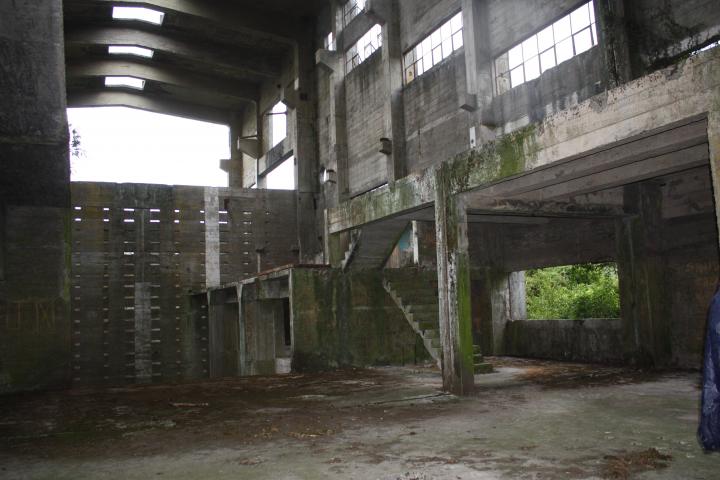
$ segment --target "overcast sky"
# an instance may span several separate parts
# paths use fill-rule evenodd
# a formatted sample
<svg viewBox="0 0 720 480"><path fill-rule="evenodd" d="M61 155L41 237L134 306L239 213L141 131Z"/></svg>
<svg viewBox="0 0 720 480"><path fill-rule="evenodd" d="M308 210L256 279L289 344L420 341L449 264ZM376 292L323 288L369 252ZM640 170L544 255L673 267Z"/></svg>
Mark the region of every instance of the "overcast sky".
<svg viewBox="0 0 720 480"><path fill-rule="evenodd" d="M69 123L81 134L81 147L85 154L79 158L71 158L71 180L76 181L92 181L212 186L227 187L227 174L218 168L220 159L229 158L229 128L224 126L121 107L68 108Z"/></svg>

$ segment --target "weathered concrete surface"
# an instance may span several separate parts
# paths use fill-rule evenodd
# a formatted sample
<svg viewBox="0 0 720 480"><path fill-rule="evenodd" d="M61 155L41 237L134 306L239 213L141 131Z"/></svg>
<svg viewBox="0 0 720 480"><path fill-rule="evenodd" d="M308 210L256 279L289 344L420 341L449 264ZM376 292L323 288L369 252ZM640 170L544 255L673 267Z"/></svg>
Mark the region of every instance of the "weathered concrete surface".
<svg viewBox="0 0 720 480"><path fill-rule="evenodd" d="M153 478L196 479L323 479L352 478L365 480L430 479L447 480L468 479L487 480L536 478L557 479L641 478L646 479L713 479L717 472L717 455L704 455L695 439L698 410L697 374L655 376L614 368L555 363L493 359L499 373L477 376L478 394L460 399L439 393L440 378L436 371L404 368L238 379L173 386L161 385L0 398L0 424L3 431L0 458L3 478L7 480L125 478L129 480ZM173 407L169 402L195 404Z"/></svg>
<svg viewBox="0 0 720 480"><path fill-rule="evenodd" d="M621 319L585 319L583 320L515 320L507 323L505 333L505 355L521 357L595 363L618 364L623 362L622 333Z"/></svg>
<svg viewBox="0 0 720 480"><path fill-rule="evenodd" d="M35 2L3 2L0 6L0 115L0 291L0 392L67 386L70 375L69 269L70 265L68 132L66 115L62 26L62 2L58 0L40 0Z"/></svg>
<svg viewBox="0 0 720 480"><path fill-rule="evenodd" d="M450 190L453 194L462 193L498 182L561 161L582 160L610 144L626 142L644 133L670 125L682 119L691 119L706 115L717 104L720 86L720 50L713 49L694 56L675 65L596 96L574 107L549 116L540 122L500 137L496 141L459 155L447 162L451 171ZM389 216L411 211L431 204L433 199L431 179L437 167L433 166L415 175L408 176L391 187L384 187L346 202L329 211L330 233L336 233Z"/></svg>
<svg viewBox="0 0 720 480"><path fill-rule="evenodd" d="M409 326L401 311L394 303L383 287L381 271L370 271L345 274L336 269L330 270L292 269L290 282L293 331L293 371L315 371L341 366L397 365L419 363L430 359L421 340Z"/></svg>

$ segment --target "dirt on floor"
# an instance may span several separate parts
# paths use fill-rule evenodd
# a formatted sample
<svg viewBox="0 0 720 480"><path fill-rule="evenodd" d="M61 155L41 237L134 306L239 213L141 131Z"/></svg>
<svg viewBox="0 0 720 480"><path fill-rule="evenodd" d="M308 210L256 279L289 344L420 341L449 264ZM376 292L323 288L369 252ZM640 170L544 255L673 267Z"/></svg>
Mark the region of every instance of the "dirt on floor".
<svg viewBox="0 0 720 480"><path fill-rule="evenodd" d="M231 378L195 383L167 385L139 385L101 389L76 389L62 392L25 394L0 397L0 450L17 453L40 449L48 456L93 456L122 440L122 449L114 449L115 454L128 455L173 452L187 448L218 447L229 444L244 445L284 438L310 440L331 436L353 425L370 425L387 421L403 421L403 416L418 417L418 412L410 408L394 408L390 413L380 401L348 409L335 406L337 400L391 387L397 383L397 378L377 370L350 369L318 374ZM322 401L331 398L336 402Z"/></svg>
<svg viewBox="0 0 720 480"><path fill-rule="evenodd" d="M470 478L575 479L598 478L624 480L651 473L677 479L674 472L698 461L692 442L696 389L692 375L662 374L624 368L508 358L488 358L497 372L476 376L477 394L465 399L442 393L439 370L429 367L350 369L324 373L218 379L184 384L150 384L0 396L0 478L5 471L12 478L111 478L116 464L132 465L140 479L147 470L187 478L316 478L443 479ZM65 476L46 477L45 472L65 472ZM698 470L707 469L707 459L701 459Z"/></svg>

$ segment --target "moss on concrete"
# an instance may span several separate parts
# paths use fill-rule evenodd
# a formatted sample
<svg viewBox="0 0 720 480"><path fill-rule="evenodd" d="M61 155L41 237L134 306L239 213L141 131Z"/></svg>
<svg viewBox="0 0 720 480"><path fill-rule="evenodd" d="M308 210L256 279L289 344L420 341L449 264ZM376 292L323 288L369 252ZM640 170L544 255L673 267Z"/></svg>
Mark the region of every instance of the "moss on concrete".
<svg viewBox="0 0 720 480"><path fill-rule="evenodd" d="M340 367L359 367L377 365L398 365L428 361L429 356L399 309L392 301L382 286L382 271L375 271L344 274L339 270L294 269L292 273L291 288L294 340L293 369L297 371L317 371Z"/></svg>

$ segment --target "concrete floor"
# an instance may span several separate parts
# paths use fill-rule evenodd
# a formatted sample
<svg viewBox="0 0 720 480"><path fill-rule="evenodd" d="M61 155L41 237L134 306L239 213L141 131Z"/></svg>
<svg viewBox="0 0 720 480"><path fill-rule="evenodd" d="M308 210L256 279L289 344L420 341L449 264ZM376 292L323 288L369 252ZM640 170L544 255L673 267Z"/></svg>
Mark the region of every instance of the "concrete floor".
<svg viewBox="0 0 720 480"><path fill-rule="evenodd" d="M172 386L159 385L0 397L0 478L7 479L282 479L586 479L595 478L720 479L720 454L703 454L695 438L699 394L697 374L677 373L655 375L615 368L495 358L497 373L475 377L479 386L476 396L460 399L440 393L439 373L431 368L387 368L304 375L236 379Z"/></svg>

